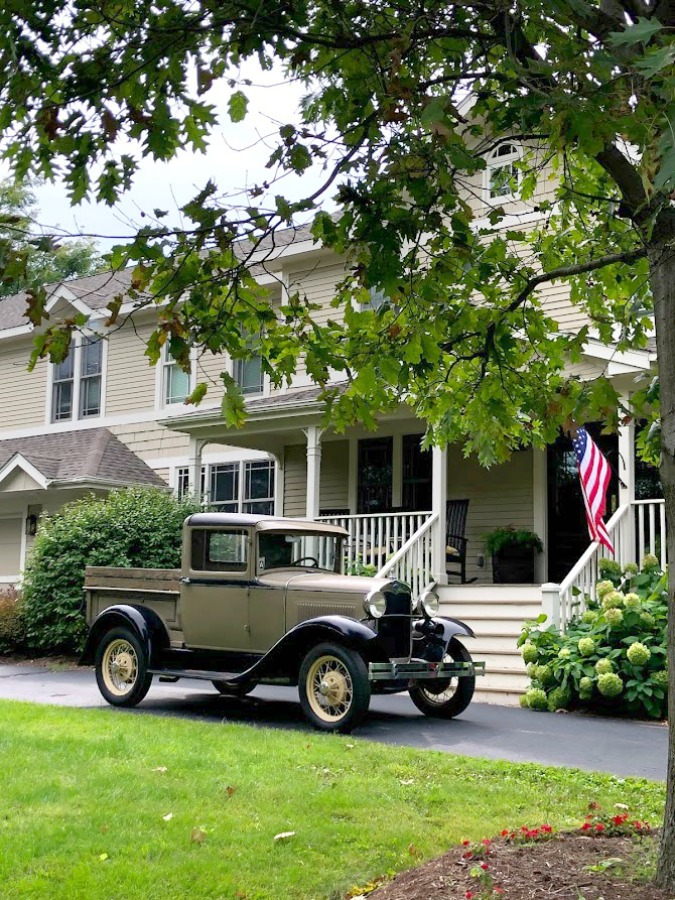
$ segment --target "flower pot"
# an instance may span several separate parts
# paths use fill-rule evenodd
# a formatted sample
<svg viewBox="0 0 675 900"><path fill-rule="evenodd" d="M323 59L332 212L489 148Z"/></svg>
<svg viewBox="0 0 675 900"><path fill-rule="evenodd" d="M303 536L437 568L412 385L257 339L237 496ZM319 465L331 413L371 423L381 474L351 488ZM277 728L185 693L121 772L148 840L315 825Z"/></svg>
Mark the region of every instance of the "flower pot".
<svg viewBox="0 0 675 900"><path fill-rule="evenodd" d="M535 551L533 547L514 544L501 548L499 552L492 556L493 582L499 584L534 583L535 577Z"/></svg>

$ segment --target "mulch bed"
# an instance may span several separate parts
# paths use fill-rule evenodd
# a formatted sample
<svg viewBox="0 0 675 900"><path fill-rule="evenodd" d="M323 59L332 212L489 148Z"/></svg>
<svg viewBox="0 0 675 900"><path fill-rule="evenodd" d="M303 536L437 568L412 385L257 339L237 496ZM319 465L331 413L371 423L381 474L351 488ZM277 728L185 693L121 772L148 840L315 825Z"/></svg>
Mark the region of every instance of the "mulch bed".
<svg viewBox="0 0 675 900"><path fill-rule="evenodd" d="M534 844L513 844L500 840L494 841L486 860L495 885L504 893L482 894L479 881L469 873L481 860L462 858L466 848L459 847L415 869L405 872L367 895L368 900L465 900L468 891L475 900L485 897L506 900L674 900L674 895L647 883L630 880L631 871L645 862L645 856L654 851L655 836L646 836L636 839L620 836L610 837L565 833ZM586 867L599 865L611 858L623 860L602 871L589 871Z"/></svg>

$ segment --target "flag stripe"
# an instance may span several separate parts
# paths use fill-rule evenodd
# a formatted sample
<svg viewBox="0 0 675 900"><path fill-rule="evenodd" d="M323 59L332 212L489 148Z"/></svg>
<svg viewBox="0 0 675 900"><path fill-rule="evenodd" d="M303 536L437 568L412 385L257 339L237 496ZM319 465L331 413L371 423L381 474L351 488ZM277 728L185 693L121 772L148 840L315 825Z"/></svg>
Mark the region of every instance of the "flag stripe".
<svg viewBox="0 0 675 900"><path fill-rule="evenodd" d="M613 553L614 549L605 525L602 518L606 510L606 495L611 477L611 470L607 461L588 434L585 428L579 428L573 444L577 462L589 533L591 540L599 542Z"/></svg>

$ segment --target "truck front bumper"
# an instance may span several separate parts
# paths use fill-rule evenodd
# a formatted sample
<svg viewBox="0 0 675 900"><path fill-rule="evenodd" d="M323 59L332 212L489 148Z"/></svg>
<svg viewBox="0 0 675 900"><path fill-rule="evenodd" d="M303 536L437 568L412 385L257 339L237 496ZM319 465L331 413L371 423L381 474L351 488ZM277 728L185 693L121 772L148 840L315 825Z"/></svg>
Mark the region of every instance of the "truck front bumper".
<svg viewBox="0 0 675 900"><path fill-rule="evenodd" d="M412 660L408 662L369 663L369 680L374 681L411 680L411 681L454 678L461 677L472 677L485 674L485 662L428 662L424 660Z"/></svg>

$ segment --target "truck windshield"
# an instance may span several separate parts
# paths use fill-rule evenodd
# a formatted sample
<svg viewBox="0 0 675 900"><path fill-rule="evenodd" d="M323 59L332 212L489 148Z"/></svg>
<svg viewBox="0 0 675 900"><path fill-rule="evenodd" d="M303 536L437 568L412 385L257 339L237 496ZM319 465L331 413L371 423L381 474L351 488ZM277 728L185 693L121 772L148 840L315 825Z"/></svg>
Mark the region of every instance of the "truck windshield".
<svg viewBox="0 0 675 900"><path fill-rule="evenodd" d="M305 533L263 532L258 535L258 572L287 567L310 568L319 568L335 572L341 572L343 538L339 535L311 532Z"/></svg>

